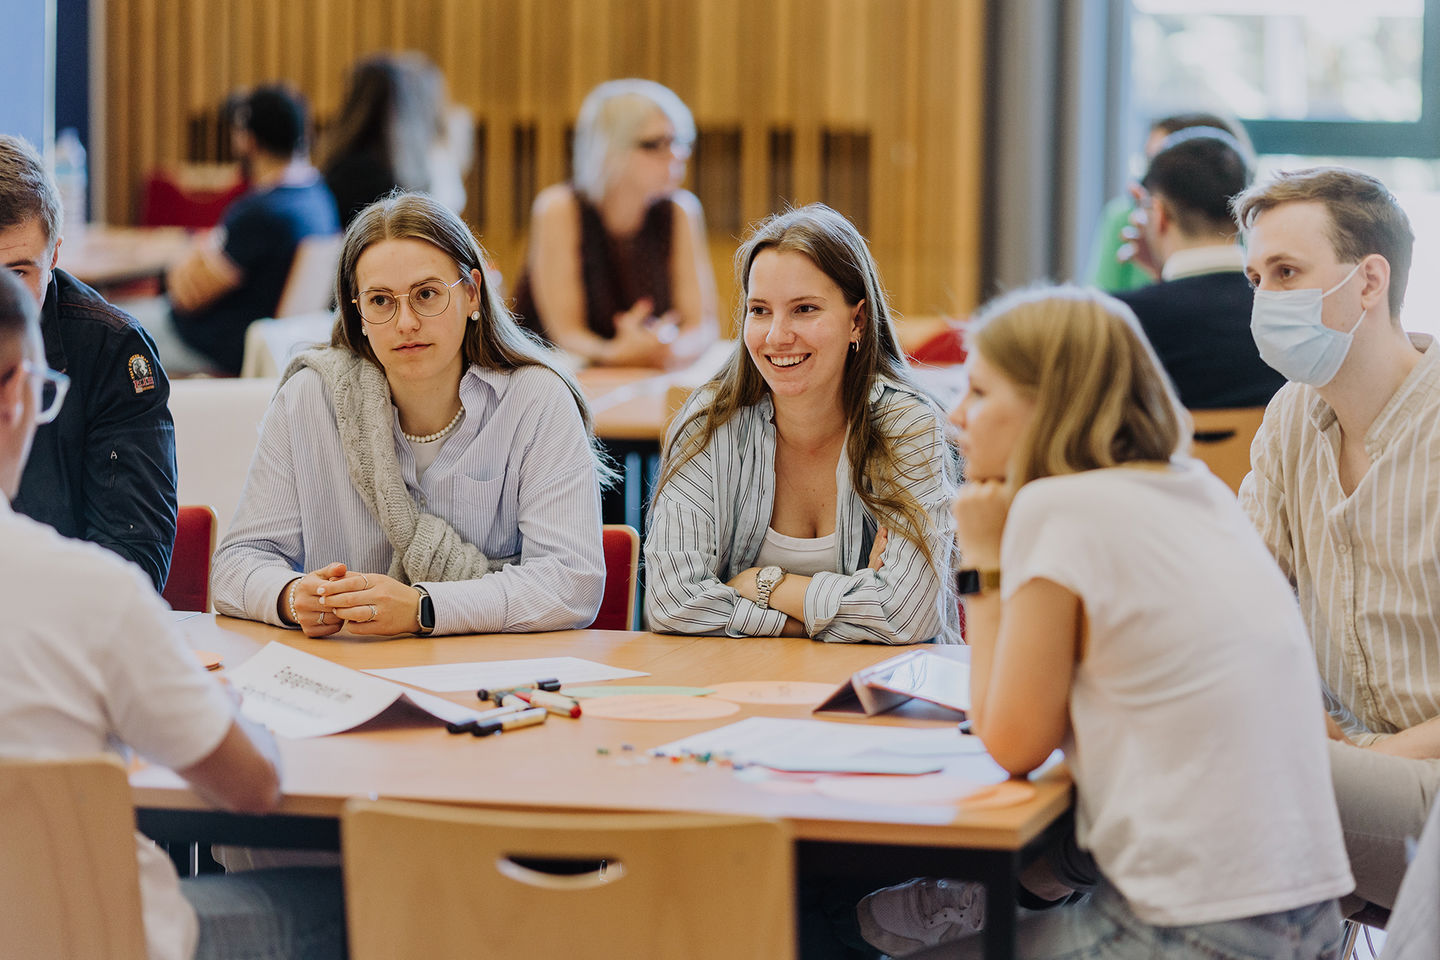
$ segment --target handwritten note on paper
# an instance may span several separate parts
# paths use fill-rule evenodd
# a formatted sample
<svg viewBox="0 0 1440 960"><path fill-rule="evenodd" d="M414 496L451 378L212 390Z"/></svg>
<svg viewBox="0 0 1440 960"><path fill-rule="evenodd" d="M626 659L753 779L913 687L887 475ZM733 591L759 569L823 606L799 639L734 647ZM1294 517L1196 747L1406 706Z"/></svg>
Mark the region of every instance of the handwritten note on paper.
<svg viewBox="0 0 1440 960"><path fill-rule="evenodd" d="M552 657L482 662L466 662L368 670L372 675L438 692L472 691L483 688L494 689L532 684L541 679L555 678L563 684L578 684L646 676L644 672L618 668L576 657Z"/></svg>
<svg viewBox="0 0 1440 960"><path fill-rule="evenodd" d="M402 700L446 722L464 722L474 718L477 712L443 699L407 689L389 681L369 676L274 641L241 666L228 672L230 681L244 696L242 710L246 717L270 728L278 735L293 738L321 736L346 731L372 719Z"/></svg>
<svg viewBox="0 0 1440 960"><path fill-rule="evenodd" d="M998 772L1001 780L1005 774L984 753L976 738L962 735L952 727L937 730L805 720L753 717L655 748L652 753L663 757L685 752L727 754L739 762L752 763L778 770L811 772L916 774L933 772L953 766L977 762Z"/></svg>

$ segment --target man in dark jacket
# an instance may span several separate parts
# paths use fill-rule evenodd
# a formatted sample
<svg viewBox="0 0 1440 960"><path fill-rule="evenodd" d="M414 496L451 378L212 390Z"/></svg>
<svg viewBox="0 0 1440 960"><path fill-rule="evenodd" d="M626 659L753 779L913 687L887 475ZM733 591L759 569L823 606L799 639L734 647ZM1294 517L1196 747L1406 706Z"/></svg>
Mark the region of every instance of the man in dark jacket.
<svg viewBox="0 0 1440 960"><path fill-rule="evenodd" d="M1285 381L1262 360L1249 330L1253 295L1243 270L1244 253L1236 241L1236 227L1229 213L1229 199L1244 190L1252 180L1248 152L1228 133L1217 128L1193 127L1174 133L1162 142L1141 182L1140 209L1143 213L1140 240L1147 246L1150 259L1161 269L1161 283L1115 295L1133 309L1186 408L1205 409L1264 406Z"/></svg>
<svg viewBox="0 0 1440 960"><path fill-rule="evenodd" d="M48 366L69 376L69 392L56 420L38 428L13 508L53 527L64 536L96 542L140 566L159 591L166 582L176 529L177 483L173 421L168 408L169 382L158 362L153 341L133 318L109 304L97 293L55 266L61 242L61 208L58 190L33 147L19 138L0 135L0 264L17 275L41 306L41 327Z"/></svg>

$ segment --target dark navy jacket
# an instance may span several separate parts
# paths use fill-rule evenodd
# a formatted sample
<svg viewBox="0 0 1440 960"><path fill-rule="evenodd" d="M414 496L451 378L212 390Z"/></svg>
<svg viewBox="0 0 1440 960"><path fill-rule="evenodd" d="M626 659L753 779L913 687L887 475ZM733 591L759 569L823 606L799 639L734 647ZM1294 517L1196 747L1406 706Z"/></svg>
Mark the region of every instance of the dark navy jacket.
<svg viewBox="0 0 1440 960"><path fill-rule="evenodd" d="M166 581L175 537L177 510L177 475L173 421L168 408L169 382L156 359L154 342L135 320L62 270L56 270L46 293L41 320L47 363L72 381L57 420L39 427L13 508L53 527L64 536L92 541L139 565L160 591ZM83 596L83 585L76 585L77 596Z"/></svg>

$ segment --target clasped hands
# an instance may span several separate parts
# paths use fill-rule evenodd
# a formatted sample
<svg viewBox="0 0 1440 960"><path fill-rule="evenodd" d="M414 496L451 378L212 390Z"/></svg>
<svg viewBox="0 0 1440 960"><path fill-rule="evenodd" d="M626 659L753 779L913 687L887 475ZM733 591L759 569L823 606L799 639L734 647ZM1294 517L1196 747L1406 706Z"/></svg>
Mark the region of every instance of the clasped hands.
<svg viewBox="0 0 1440 960"><path fill-rule="evenodd" d="M666 369L676 365L678 361L672 346L679 336L679 312L672 310L658 317L653 314L654 304L650 298L641 298L627 311L615 315L615 336L607 346L607 363L618 366L648 366Z"/></svg>
<svg viewBox="0 0 1440 960"><path fill-rule="evenodd" d="M281 596L280 607L283 619L297 624L309 638L329 637L343 629L354 636L391 636L419 631L419 591L384 574L350 572L344 563L336 562L306 574L288 584Z"/></svg>

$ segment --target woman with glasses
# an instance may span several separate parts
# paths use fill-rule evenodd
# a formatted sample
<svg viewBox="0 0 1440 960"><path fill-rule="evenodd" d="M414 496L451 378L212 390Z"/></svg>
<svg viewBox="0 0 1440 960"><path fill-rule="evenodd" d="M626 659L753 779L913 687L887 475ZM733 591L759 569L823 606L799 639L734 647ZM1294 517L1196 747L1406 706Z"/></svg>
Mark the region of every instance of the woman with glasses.
<svg viewBox="0 0 1440 960"><path fill-rule="evenodd" d="M624 79L603 83L589 94L581 107L574 138L574 180L542 190L532 208L532 230L525 270L517 291L517 311L526 325L585 362L604 365L671 367L691 362L716 338L715 288L699 200L679 187L696 133L692 116L681 100L669 89L648 80Z"/></svg>
<svg viewBox="0 0 1440 960"><path fill-rule="evenodd" d="M604 581L597 479L610 476L595 454L586 405L573 381L514 322L483 274L484 252L454 213L423 194L399 194L374 203L359 214L346 232L335 286L340 309L330 347L306 352L291 363L272 402L234 521L215 558L213 585L219 612L299 628L317 638L341 631L366 636L571 629L589 624L598 610Z"/></svg>

